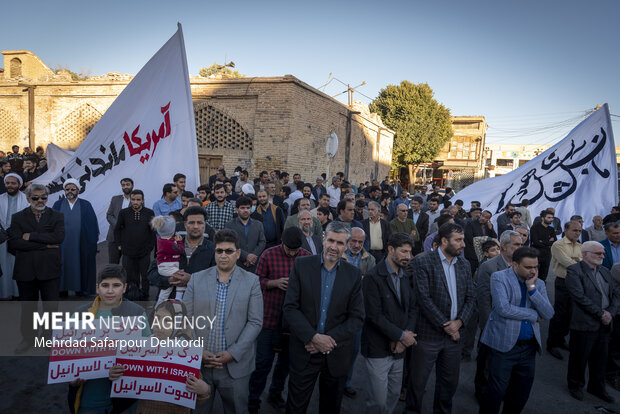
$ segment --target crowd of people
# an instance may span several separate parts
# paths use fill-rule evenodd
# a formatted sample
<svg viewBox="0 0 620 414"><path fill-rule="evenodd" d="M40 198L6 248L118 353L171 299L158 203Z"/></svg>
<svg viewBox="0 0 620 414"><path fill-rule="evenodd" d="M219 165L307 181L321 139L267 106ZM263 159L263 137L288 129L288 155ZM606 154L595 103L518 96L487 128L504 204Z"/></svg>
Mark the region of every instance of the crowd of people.
<svg viewBox="0 0 620 414"><path fill-rule="evenodd" d="M473 200L468 208L437 185L402 187L398 180L350 184L341 172L330 178L318 175L312 184L282 171L263 171L254 180L239 166L230 178L222 165L209 181L194 189L186 188L186 177L179 173L162 187L162 196L150 209L144 205L144 195L129 177L121 180L119 194L112 197L107 214L110 229L106 237L110 265L96 276L95 260L99 230L92 205L81 197L79 181L64 181L65 198L46 208L48 189L12 172L3 176L5 191L0 197L0 258L4 274L0 286L3 298L17 297L23 301L56 301L62 296L96 296L89 310L99 317L115 308L118 314L140 314L145 310L131 301L154 299L156 312L216 316L213 326L190 334L204 339L202 378L188 378L188 391L197 393L211 413L215 391L220 395L225 413L259 412L269 373L274 369L265 402L288 413L305 413L318 378L320 413L339 413L343 397L355 398L359 392L351 386L354 360L360 358L366 374L364 392L368 412L393 413L399 400L405 401L407 412L421 413L428 378L435 367L434 412L449 413L458 386L460 362L469 360L477 348L476 396L484 413L518 412L525 408L535 376L535 355L545 349L558 360L568 351L567 390L576 400L584 399L585 371L589 367L588 392L607 402L614 402L605 385L620 389L620 205L604 218L597 215L588 229L578 214L562 224L551 206L540 212L529 211L527 199L519 206L508 204L493 224L492 213ZM75 413L107 412L119 402L108 397L111 382L123 374L116 366L108 379L71 383ZM22 313L22 341L15 351L22 354L32 346L34 337L27 311ZM555 304L550 304L545 283L550 267L555 277ZM550 320L547 342L543 345L540 321ZM151 296L151 286L159 288L156 298ZM282 394L288 377L287 400Z"/></svg>

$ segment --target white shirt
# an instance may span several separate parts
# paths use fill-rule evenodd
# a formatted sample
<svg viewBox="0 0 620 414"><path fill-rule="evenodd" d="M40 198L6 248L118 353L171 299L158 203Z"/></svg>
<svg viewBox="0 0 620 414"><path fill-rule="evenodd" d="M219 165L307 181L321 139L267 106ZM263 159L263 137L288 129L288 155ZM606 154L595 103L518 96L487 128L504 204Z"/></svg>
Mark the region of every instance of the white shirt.
<svg viewBox="0 0 620 414"><path fill-rule="evenodd" d="M77 201L77 196L72 203L71 201L67 199L69 205L71 210L72 210L74 206L76 201Z"/></svg>
<svg viewBox="0 0 620 414"><path fill-rule="evenodd" d="M341 193L341 189L339 187L335 187L332 185L327 188L327 192L330 196L330 207L336 208L340 200Z"/></svg>
<svg viewBox="0 0 620 414"><path fill-rule="evenodd" d="M130 197L125 197L123 194L122 209L129 207L130 203Z"/></svg>
<svg viewBox="0 0 620 414"><path fill-rule="evenodd" d="M458 301L456 281L456 276L455 265L458 259L455 257L452 258L452 262L449 262L445 256L440 247L437 250L439 254L446 279L446 280L451 301L451 307L450 320L455 320L457 316L458 312Z"/></svg>

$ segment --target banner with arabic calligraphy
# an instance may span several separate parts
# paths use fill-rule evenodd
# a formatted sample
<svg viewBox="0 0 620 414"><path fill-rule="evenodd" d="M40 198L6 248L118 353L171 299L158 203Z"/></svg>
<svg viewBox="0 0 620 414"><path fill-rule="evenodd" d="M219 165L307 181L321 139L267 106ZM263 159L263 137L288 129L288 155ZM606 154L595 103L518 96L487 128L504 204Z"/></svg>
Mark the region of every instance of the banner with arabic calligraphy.
<svg viewBox="0 0 620 414"><path fill-rule="evenodd" d="M143 399L168 402L193 409L195 408L197 395L186 390L186 380L190 374L200 379L200 368L202 357L202 346L197 344L182 346L162 346L153 336L150 342L146 343L139 347L119 348L117 352L116 364L122 364L125 368L123 375L117 380L113 382L110 397Z"/></svg>
<svg viewBox="0 0 620 414"><path fill-rule="evenodd" d="M68 382L78 379L85 379L108 378L108 371L115 363L117 352L117 344L140 343L143 339L140 331L129 327L123 327L119 329L105 329L98 327L92 330L78 329L68 329L54 330L52 335L48 373L48 384Z"/></svg>
<svg viewBox="0 0 620 414"><path fill-rule="evenodd" d="M120 183L121 178L129 177L134 180L135 188L143 191L145 195L145 206L150 207L161 197L163 184L171 183L175 173L184 173L187 178L187 189L194 192L199 184L199 170L194 115L182 29L180 23L178 30L138 73L111 105L70 159L56 176L39 179L34 181L48 186L51 194L49 205L64 195L63 184L66 179L75 177L81 184L80 197L90 201L97 213L101 242L105 239L108 227L106 213L112 196L121 194Z"/></svg>
<svg viewBox="0 0 620 414"><path fill-rule="evenodd" d="M533 217L538 216L541 211L549 207L554 207L556 216L564 223L574 215L583 216L584 225L591 223L594 216L607 214L611 207L618 204L618 178L614 138L611 125L608 105L604 104L601 108L593 113L572 130L565 138L538 156L517 169L505 175L486 179L470 185L455 195L452 200L461 199L467 207L474 200L480 201L482 208L490 211L495 215L501 212L508 202L520 207L522 199L529 199L529 209Z"/></svg>

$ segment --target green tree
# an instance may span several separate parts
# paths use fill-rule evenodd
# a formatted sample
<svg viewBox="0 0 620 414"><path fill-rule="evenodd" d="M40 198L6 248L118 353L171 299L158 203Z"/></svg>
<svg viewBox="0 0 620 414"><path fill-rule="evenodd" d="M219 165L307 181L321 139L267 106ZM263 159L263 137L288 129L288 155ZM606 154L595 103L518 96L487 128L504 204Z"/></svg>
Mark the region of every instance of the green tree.
<svg viewBox="0 0 620 414"><path fill-rule="evenodd" d="M369 106L370 110L379 114L382 120L387 127L395 131L392 161L392 168L405 167L409 164L416 164L433 161L443 146L453 135L450 110L438 102L433 98L434 92L427 83L415 84L406 80L397 85L389 85L380 91L379 95Z"/></svg>
<svg viewBox="0 0 620 414"><path fill-rule="evenodd" d="M199 74L202 77L208 77L212 75L223 78L242 78L246 76L242 74L237 70L234 70L235 64L231 62L225 65L220 65L215 62L208 67L200 69Z"/></svg>

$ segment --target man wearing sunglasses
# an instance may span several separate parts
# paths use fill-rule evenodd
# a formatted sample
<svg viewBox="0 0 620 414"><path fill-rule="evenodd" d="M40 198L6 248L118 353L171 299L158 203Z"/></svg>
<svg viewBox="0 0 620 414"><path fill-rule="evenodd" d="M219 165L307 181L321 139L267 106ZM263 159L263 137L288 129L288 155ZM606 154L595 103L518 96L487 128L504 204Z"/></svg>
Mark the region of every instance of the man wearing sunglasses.
<svg viewBox="0 0 620 414"><path fill-rule="evenodd" d="M36 304L40 293L44 306L44 311L53 311L45 302L59 301L59 287L61 272L61 264L59 250L59 245L63 242L65 235L64 219L63 214L46 207L48 196L48 190L45 186L38 184L32 184L26 190L26 195L30 206L14 214L8 233L10 238L8 244L9 252L15 255L15 264L12 278L17 282L20 301L25 301L21 315L21 322L22 340L16 349L15 353L22 353L28 350L33 344L36 333L32 329L32 314L36 309Z"/></svg>
<svg viewBox="0 0 620 414"><path fill-rule="evenodd" d="M216 266L192 274L183 297L188 317L206 316L211 320L215 319L212 324L207 323L196 328L197 337L201 338L204 342L202 377L221 397L224 414L248 412L249 378L255 367L256 341L263 323L263 302L259 279L255 274L243 270L237 263L241 253L239 238L235 230L223 229L216 233L214 238ZM214 398L210 398L203 405L203 412L209 413L214 412Z"/></svg>

